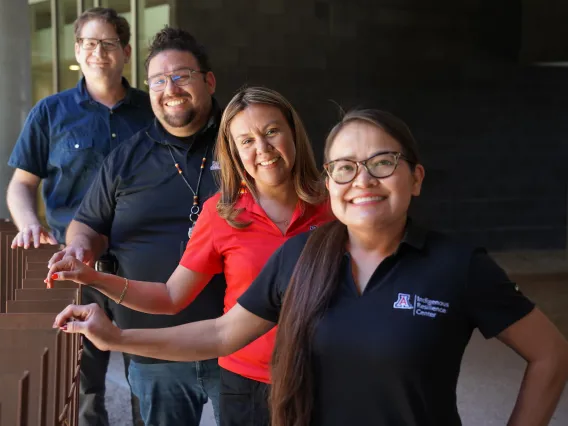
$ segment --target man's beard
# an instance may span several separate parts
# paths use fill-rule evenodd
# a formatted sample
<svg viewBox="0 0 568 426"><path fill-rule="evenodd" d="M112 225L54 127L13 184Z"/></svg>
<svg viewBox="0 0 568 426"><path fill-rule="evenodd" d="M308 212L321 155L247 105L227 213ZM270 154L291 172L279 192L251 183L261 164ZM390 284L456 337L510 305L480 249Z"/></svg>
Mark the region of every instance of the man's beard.
<svg viewBox="0 0 568 426"><path fill-rule="evenodd" d="M175 128L179 128L184 127L188 125L195 119L196 115L196 111L192 108L182 113L179 113L175 115L164 113L163 118L166 123L170 126Z"/></svg>

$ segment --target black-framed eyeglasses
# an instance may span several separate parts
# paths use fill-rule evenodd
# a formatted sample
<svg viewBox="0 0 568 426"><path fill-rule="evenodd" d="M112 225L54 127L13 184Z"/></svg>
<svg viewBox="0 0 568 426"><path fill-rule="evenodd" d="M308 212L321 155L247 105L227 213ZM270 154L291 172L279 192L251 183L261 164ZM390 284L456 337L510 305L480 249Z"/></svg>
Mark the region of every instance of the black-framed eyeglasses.
<svg viewBox="0 0 568 426"><path fill-rule="evenodd" d="M356 161L345 159L334 160L324 164L324 168L331 179L338 184L346 184L353 181L360 171L360 166L364 167L370 175L376 178L385 178L391 176L395 171L401 158L412 164L402 153L389 151L376 154L366 160L360 161Z"/></svg>
<svg viewBox="0 0 568 426"><path fill-rule="evenodd" d="M117 49L122 46L119 38L104 39L88 38L78 38L77 42L81 47L82 49L90 51L95 50L100 43L102 48L102 49L106 51L112 51Z"/></svg>
<svg viewBox="0 0 568 426"><path fill-rule="evenodd" d="M166 74L162 74L150 77L145 83L151 89L156 92L159 92L165 90L169 78L172 82L172 83L179 87L187 85L194 79L194 74L207 74L206 72L198 70L188 69L182 69Z"/></svg>

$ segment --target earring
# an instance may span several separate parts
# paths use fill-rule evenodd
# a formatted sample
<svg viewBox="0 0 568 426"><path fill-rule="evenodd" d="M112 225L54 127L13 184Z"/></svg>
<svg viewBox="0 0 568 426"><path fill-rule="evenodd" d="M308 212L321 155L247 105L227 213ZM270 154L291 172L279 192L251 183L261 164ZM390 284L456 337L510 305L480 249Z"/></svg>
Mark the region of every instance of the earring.
<svg viewBox="0 0 568 426"><path fill-rule="evenodd" d="M246 181L243 178L241 181L241 185L239 191L239 195L242 195L246 193L247 191Z"/></svg>

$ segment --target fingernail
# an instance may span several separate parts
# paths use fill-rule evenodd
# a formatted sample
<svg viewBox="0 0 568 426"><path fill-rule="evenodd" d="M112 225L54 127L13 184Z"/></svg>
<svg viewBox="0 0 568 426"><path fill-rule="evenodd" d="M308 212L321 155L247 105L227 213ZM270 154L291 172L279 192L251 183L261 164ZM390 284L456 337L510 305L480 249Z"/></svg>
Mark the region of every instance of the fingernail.
<svg viewBox="0 0 568 426"><path fill-rule="evenodd" d="M59 276L57 273L53 273L55 274L52 274L51 279L56 280L57 280Z"/></svg>
<svg viewBox="0 0 568 426"><path fill-rule="evenodd" d="M60 329L64 331L68 330L67 329L67 324L63 324L65 325L60 326Z"/></svg>

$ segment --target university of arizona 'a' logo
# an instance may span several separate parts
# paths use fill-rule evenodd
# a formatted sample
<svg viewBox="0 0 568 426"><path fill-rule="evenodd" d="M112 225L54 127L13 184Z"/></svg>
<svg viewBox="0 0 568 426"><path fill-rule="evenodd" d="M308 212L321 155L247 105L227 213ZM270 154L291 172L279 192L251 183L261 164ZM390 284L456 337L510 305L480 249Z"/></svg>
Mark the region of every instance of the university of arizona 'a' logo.
<svg viewBox="0 0 568 426"><path fill-rule="evenodd" d="M398 293L398 297L397 301L393 304L393 308L398 309L414 309L414 307L410 301L410 297L412 297L408 294L402 293Z"/></svg>

